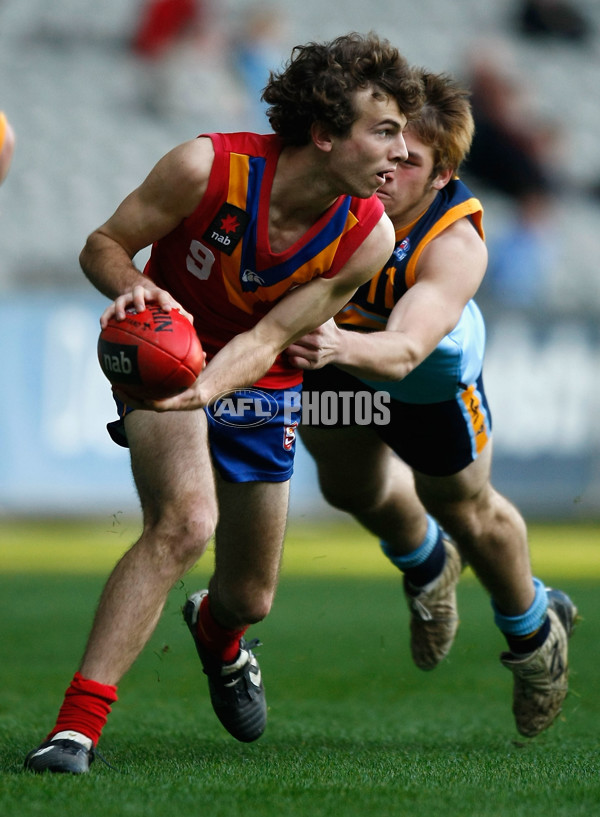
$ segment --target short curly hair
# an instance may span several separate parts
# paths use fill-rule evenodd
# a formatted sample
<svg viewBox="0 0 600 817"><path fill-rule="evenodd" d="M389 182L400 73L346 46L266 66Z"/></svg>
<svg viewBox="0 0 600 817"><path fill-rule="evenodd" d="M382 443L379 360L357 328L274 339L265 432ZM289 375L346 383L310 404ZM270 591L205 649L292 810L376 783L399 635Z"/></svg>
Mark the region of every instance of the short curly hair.
<svg viewBox="0 0 600 817"><path fill-rule="evenodd" d="M432 173L432 178L445 169L457 171L469 152L474 134L474 125L470 101L470 91L462 86L450 75L445 73L436 74L421 68L417 69L422 79L425 99L424 104L418 116L410 122L409 129L422 142L433 150L434 167Z"/></svg>
<svg viewBox="0 0 600 817"><path fill-rule="evenodd" d="M324 43L311 43L295 46L288 62L280 73L271 72L261 98L269 105L267 115L274 131L289 145L300 146L309 143L311 127L315 122L323 123L335 136L347 136L358 116L354 103L356 92L369 87L394 99L403 115L409 120L418 114L423 101L421 81L417 72L409 66L405 58L386 39L380 39L373 31L366 35L353 32Z"/></svg>

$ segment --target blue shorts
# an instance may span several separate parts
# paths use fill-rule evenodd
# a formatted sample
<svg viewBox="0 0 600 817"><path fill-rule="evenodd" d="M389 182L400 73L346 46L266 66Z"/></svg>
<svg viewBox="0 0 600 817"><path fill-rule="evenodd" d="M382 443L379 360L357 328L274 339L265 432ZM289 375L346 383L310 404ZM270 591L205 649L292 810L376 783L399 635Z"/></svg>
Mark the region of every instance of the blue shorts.
<svg viewBox="0 0 600 817"><path fill-rule="evenodd" d="M284 401L290 399L290 394L294 393L299 403L302 386L298 385L284 391L250 388L237 391L219 398L213 405L204 410L208 421L209 443L214 466L224 480L235 483L256 481L273 482L284 482L292 478L298 421L289 419L289 413L284 411ZM123 418L130 411L115 397L120 419L107 425L108 432L113 440L120 445L128 447Z"/></svg>
<svg viewBox="0 0 600 817"><path fill-rule="evenodd" d="M367 423L391 449L410 467L428 476L449 476L462 470L478 457L491 436L491 417L480 373L474 382L457 385L454 398L436 402L404 402L393 398L389 393L385 393L386 401L374 399L375 404L383 405L385 413L381 415L381 421ZM354 418L364 416L365 395L383 394L383 383L378 390L331 364L318 370L305 372L303 390L306 403L314 399L314 393L343 393L346 401L356 395L357 408L338 413L339 420L332 422L334 412L330 411L327 422L314 421L314 413L308 415L308 424L322 428L339 428L350 425L366 425ZM358 406L359 397L362 405Z"/></svg>

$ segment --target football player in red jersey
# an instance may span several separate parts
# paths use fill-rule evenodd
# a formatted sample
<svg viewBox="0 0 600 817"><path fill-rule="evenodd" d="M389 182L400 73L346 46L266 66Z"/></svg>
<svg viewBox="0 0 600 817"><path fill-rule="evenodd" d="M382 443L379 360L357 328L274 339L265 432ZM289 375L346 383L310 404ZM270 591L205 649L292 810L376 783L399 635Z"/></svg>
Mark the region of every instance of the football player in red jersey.
<svg viewBox="0 0 600 817"><path fill-rule="evenodd" d="M393 228L374 194L406 154L402 130L423 102L421 81L395 48L375 35L348 34L328 43L297 46L284 70L270 75L264 93L274 134L208 134L184 143L162 158L143 183L124 200L110 219L90 235L79 260L88 279L112 301L100 320L122 319L129 308L141 310L152 300L167 310L180 309L192 318L209 360L194 386L175 398L120 407L120 421L110 429L114 438L130 448L132 468L143 511L143 534L114 569L102 594L83 660L66 693L56 724L42 745L28 754L25 766L34 771L86 773L121 680L154 630L170 588L197 562L215 532L215 569L207 591L196 592L185 602L184 613L207 677L214 710L226 729L241 742L258 739L266 725L266 703L260 671L245 630L269 613L278 578L294 452L292 423L286 426L282 402L300 389L302 373L281 354L290 343L334 315L358 287L381 267L393 249ZM153 250L144 275L132 264L135 253L152 244Z"/></svg>
<svg viewBox="0 0 600 817"><path fill-rule="evenodd" d="M423 72L426 102L418 119L411 122L405 133L408 157L377 191L396 229L396 249L377 275L360 287L340 314L287 350L293 362L304 367L306 398L320 392L354 394L363 402L365 393L387 395L387 423L348 424L303 426L300 434L316 461L323 493L333 505L350 513L380 540L385 553L404 574L404 587L411 616L411 652L416 665L425 670L433 669L449 652L458 626L455 588L461 572L461 555L471 566L492 598L496 624L507 639L509 651L502 654L502 662L514 675L513 709L519 732L532 737L552 724L567 693L567 644L577 612L569 597L532 577L525 522L514 506L490 484L492 455L491 418L482 379L485 332L483 319L473 299L485 273L487 258L481 219L482 205L455 175L472 139L473 125L467 92L446 76Z"/></svg>

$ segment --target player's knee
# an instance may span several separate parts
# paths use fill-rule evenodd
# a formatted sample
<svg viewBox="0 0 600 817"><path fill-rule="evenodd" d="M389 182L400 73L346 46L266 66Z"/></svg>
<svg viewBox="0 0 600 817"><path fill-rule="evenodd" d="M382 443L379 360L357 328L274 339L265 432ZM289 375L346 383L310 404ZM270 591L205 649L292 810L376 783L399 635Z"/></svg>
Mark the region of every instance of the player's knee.
<svg viewBox="0 0 600 817"><path fill-rule="evenodd" d="M273 600L272 596L266 592L262 594L256 595L249 599L242 609L238 616L241 621L250 624L255 624L263 620L269 613L271 609Z"/></svg>
<svg viewBox="0 0 600 817"><path fill-rule="evenodd" d="M186 570L193 566L203 554L215 530L217 515L207 508L203 511L199 510L176 514L164 514L158 519L151 521L146 519L143 537L151 544L154 549L159 562L174 563Z"/></svg>
<svg viewBox="0 0 600 817"><path fill-rule="evenodd" d="M179 562L187 567L192 565L203 555L210 540L214 532L214 525L212 520L204 518L198 520L186 520L185 524L179 525L171 538L171 547Z"/></svg>
<svg viewBox="0 0 600 817"><path fill-rule="evenodd" d="M500 496L495 491L487 489L478 494L458 501L441 503L433 510L429 505L428 509L433 514L444 529L455 541L460 542L464 549L477 548L482 540L511 524L507 507Z"/></svg>

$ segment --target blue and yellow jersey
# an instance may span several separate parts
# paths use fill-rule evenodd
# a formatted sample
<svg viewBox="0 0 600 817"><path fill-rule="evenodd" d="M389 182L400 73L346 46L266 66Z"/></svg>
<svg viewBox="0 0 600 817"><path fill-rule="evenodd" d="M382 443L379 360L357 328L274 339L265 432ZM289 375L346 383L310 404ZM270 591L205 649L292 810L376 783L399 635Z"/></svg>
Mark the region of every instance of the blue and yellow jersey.
<svg viewBox="0 0 600 817"><path fill-rule="evenodd" d="M483 241L482 213L483 209L481 204L460 180L454 179L440 191L428 209L417 220L407 227L396 232L396 247L388 262L371 281L361 286L348 304L336 317L338 324L345 327L366 330L382 330L386 325L390 314L395 305L414 283L418 261L426 245L451 224L463 217L469 217Z"/></svg>
<svg viewBox="0 0 600 817"><path fill-rule="evenodd" d="M282 143L277 136L246 133L209 134L214 146L215 156L206 192L199 207L173 231L154 245L145 273L168 291L195 317L195 325L206 352L210 358L235 335L252 327L292 288L318 277L332 277L339 271L381 218L383 207L377 198L360 199L340 196L308 231L288 249L278 253L271 251L268 234L270 194ZM279 358L274 366L258 385L280 388L302 381L302 372Z"/></svg>
<svg viewBox="0 0 600 817"><path fill-rule="evenodd" d="M457 219L468 217L484 241L482 221L483 208L480 202L460 180L454 179L440 191L429 208L414 222L396 233L396 247L389 261L373 279L360 287L347 305L336 317L336 322L344 328L362 331L384 331L389 316L395 305L415 282L418 261L426 245ZM485 345L485 328L482 316L475 302L471 300L466 306L456 327L445 337L431 354L403 380L395 382L362 379L372 387L388 391L395 399L410 403L434 403L453 399L478 378L481 372Z"/></svg>

